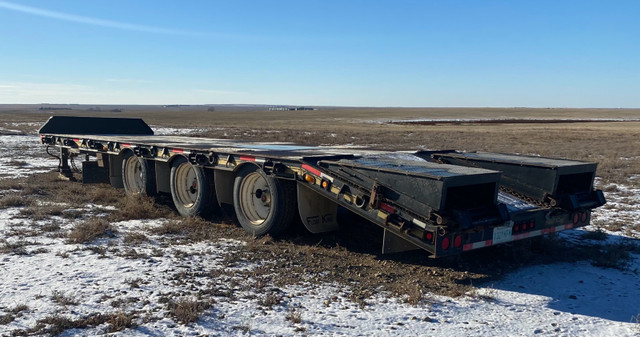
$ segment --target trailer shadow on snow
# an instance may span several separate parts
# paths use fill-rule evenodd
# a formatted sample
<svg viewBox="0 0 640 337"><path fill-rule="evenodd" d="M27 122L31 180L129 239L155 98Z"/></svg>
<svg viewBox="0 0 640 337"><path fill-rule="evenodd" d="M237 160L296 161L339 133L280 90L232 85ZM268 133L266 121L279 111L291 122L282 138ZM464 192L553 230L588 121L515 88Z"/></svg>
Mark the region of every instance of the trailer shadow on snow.
<svg viewBox="0 0 640 337"><path fill-rule="evenodd" d="M426 298L429 292L443 293L433 289L433 285L449 287L444 293L448 295L474 295L473 286L509 292L543 296L548 299L547 307L562 312L582 315L622 322L630 322L640 311L640 304L637 300L640 296L640 240L611 234L601 242L586 239L581 241L580 237L586 235L585 230L575 230L573 236L578 237L578 242L556 235L551 235L478 250L447 258L432 259L427 252L419 250L393 254L380 254L383 230L356 216L343 214L340 220L347 221L350 225L333 234L312 235L301 229L279 240L291 241L298 245L320 245L327 248L342 247L353 256L369 256L390 268L374 268L367 274L375 280L384 270L401 275L397 280L406 282L418 279L424 282L423 293ZM499 297L483 296L485 300L500 301ZM445 286L443 280L453 283Z"/></svg>

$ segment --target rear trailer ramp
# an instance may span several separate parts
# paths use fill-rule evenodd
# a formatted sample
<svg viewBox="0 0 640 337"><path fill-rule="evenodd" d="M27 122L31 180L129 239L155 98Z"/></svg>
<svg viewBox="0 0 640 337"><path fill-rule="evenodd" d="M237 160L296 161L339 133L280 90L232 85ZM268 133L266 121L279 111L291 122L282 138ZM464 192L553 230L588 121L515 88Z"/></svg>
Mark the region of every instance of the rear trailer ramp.
<svg viewBox="0 0 640 337"><path fill-rule="evenodd" d="M92 174L85 175L85 181L109 181L116 187L127 187L127 193L171 193L180 213L186 215L204 215L221 205L232 205L244 230L256 235L277 234L298 216L312 233L335 230L338 226L336 214L339 206L358 214L384 230L384 253L418 248L426 250L434 257L458 254L465 251L513 241L589 224L590 210L605 203L602 191L592 190L596 164L557 159L486 153L470 153L451 151L390 152L355 148L302 146L288 143L247 142L238 140L153 135L153 131L140 119L74 117L54 116L40 130L42 143L60 150L60 172L70 169L67 162L78 156L84 157Z"/></svg>
<svg viewBox="0 0 640 337"><path fill-rule="evenodd" d="M482 168L500 171L501 175L500 185L506 190L541 203L573 210L584 208L602 206L605 201L602 192L593 190L593 183L595 176L597 164L570 160L532 156L481 152L450 152L446 153L427 153L433 159L449 164Z"/></svg>
<svg viewBox="0 0 640 337"><path fill-rule="evenodd" d="M500 172L490 170L439 164L426 161L412 154L398 153L385 153L335 161L325 160L318 161L318 165L363 193L355 195L374 208L384 207L404 210L417 215L427 215L426 219L444 224L453 217L458 228L467 228L478 224L474 220L482 215L484 220L492 218L497 222L504 220L497 206L498 183L500 178Z"/></svg>

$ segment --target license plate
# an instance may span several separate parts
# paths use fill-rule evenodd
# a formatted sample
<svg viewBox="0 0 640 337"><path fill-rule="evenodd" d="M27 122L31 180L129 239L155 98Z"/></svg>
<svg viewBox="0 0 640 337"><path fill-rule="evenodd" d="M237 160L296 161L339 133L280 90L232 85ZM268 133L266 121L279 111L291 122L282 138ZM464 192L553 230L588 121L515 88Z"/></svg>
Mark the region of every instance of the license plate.
<svg viewBox="0 0 640 337"><path fill-rule="evenodd" d="M495 227L493 233L493 238L492 243L495 244L506 242L508 242L512 240L512 227L510 226L504 226L502 227Z"/></svg>

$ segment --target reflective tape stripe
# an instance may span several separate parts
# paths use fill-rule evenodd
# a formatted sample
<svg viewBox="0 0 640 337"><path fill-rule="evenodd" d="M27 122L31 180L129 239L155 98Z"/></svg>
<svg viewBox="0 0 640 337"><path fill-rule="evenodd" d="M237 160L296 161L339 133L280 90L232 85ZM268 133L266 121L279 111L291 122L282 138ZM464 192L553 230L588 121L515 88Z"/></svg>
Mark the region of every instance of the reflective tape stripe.
<svg viewBox="0 0 640 337"><path fill-rule="evenodd" d="M322 172L317 169L316 169L309 165L303 163L302 168L318 176L322 176Z"/></svg>
<svg viewBox="0 0 640 337"><path fill-rule="evenodd" d="M321 173L321 178L325 179L333 183L334 179L334 178L324 173Z"/></svg>
<svg viewBox="0 0 640 337"><path fill-rule="evenodd" d="M334 182L334 178L309 165L308 164L304 164L303 163L302 168L310 172L315 175L320 177L333 183Z"/></svg>
<svg viewBox="0 0 640 337"><path fill-rule="evenodd" d="M512 235L511 239L502 243L516 241L532 237L540 236L544 234L547 234L561 231L571 229L573 228L573 224L569 223L569 224L537 230L519 234ZM463 251L487 247L493 245L492 240L485 240L487 241L482 241L463 245Z"/></svg>
<svg viewBox="0 0 640 337"><path fill-rule="evenodd" d="M426 229L427 224L423 222L414 218L412 221L413 223L419 227L423 228L421 229Z"/></svg>
<svg viewBox="0 0 640 337"><path fill-rule="evenodd" d="M253 156L244 155L240 155L239 158L240 160L244 161L248 161L260 163L264 163L266 160L266 159Z"/></svg>
<svg viewBox="0 0 640 337"><path fill-rule="evenodd" d="M463 245L463 251L464 251L481 248L491 246L492 244L492 240L485 240L487 241L482 241Z"/></svg>

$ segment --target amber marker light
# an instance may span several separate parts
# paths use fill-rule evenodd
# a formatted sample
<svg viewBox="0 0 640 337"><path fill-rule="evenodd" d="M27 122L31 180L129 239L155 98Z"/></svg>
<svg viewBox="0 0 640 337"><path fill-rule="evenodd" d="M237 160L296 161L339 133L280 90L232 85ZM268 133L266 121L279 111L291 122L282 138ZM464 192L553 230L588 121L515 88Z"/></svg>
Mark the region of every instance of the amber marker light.
<svg viewBox="0 0 640 337"><path fill-rule="evenodd" d="M315 185L315 178L309 174L305 174L304 177L305 180L310 183L314 183Z"/></svg>

